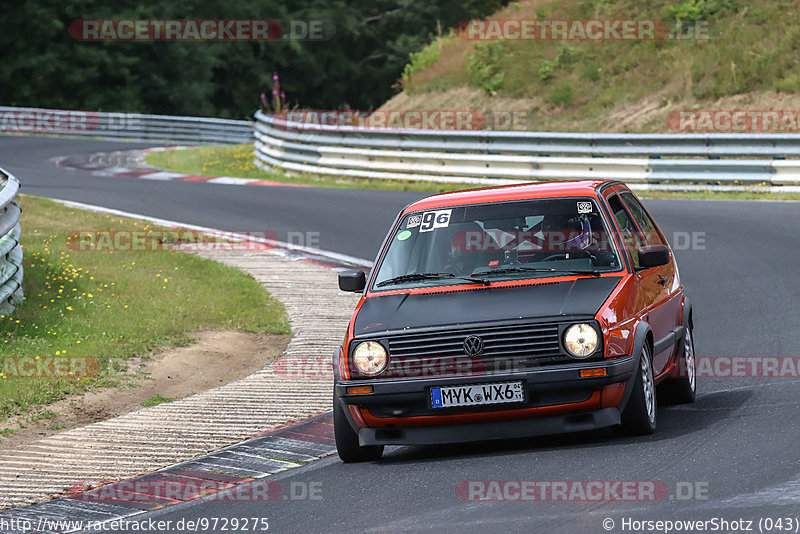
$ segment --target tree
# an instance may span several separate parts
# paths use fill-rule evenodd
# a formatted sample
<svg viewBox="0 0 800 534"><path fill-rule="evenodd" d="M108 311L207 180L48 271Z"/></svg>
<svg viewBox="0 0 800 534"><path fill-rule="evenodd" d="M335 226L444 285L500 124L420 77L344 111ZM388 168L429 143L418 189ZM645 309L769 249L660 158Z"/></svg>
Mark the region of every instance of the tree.
<svg viewBox="0 0 800 534"><path fill-rule="evenodd" d="M392 88L412 52L420 49L434 37L438 22L444 30L455 25L459 20L489 15L504 2L500 0L308 0L303 7L287 7L277 0L175 0L169 3L150 4L124 0L112 3L95 0L22 0L3 9L4 32L0 32L0 104L56 108L196 115L245 118L259 107L259 93L271 90L272 72L280 73L282 86L291 104L311 108L339 108L347 106L363 110L379 106L392 95ZM285 20L320 19L335 30L332 38L324 41L285 40L250 42L83 42L73 39L66 30L74 19L270 19Z"/></svg>

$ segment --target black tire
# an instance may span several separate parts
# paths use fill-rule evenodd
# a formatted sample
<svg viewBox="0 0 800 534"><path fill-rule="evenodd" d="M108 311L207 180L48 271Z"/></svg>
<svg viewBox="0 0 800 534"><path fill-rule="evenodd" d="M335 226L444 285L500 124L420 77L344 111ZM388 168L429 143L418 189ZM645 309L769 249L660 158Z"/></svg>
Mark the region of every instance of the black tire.
<svg viewBox="0 0 800 534"><path fill-rule="evenodd" d="M626 433L634 435L645 435L653 433L656 429L657 417L657 402L656 391L653 379L652 361L649 346L645 343L642 352L633 385L631 396L627 405L621 415L622 428Z"/></svg>
<svg viewBox="0 0 800 534"><path fill-rule="evenodd" d="M663 383L659 385L659 398L670 404L682 404L695 402L696 394L696 355L694 348L693 336L691 326L687 328L677 363L679 376L667 378Z"/></svg>
<svg viewBox="0 0 800 534"><path fill-rule="evenodd" d="M334 431L337 452L341 460L346 463L351 463L371 461L375 461L381 458L384 449L384 445L366 446L360 446L357 433L352 428L344 413L344 405L335 394L333 400L333 409Z"/></svg>

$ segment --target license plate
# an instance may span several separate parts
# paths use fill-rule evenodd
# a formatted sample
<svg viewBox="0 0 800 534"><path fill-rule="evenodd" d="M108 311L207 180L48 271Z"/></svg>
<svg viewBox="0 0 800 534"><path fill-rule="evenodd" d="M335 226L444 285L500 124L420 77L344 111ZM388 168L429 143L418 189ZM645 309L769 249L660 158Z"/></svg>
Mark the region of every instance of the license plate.
<svg viewBox="0 0 800 534"><path fill-rule="evenodd" d="M523 384L520 380L515 382L508 382L474 385L439 387L435 387L431 389L432 408L440 408L497 404L504 403L524 402L524 395Z"/></svg>

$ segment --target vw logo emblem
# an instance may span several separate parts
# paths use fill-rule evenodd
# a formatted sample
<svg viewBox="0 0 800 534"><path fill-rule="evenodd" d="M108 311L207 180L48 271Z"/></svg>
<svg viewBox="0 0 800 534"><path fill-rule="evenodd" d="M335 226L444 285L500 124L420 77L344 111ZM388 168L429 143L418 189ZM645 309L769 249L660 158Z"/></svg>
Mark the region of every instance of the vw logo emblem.
<svg viewBox="0 0 800 534"><path fill-rule="evenodd" d="M463 349L465 354L471 356L478 356L483 352L484 348L484 342L479 336L471 335L464 340L463 345Z"/></svg>

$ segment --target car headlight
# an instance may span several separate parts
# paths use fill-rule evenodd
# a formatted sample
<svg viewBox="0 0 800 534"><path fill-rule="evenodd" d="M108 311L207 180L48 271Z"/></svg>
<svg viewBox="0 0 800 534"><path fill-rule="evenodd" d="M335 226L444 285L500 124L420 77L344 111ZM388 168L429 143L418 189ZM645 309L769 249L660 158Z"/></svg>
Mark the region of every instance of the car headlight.
<svg viewBox="0 0 800 534"><path fill-rule="evenodd" d="M582 359L589 357L594 353L598 345L598 337L597 330L589 324L584 323L580 323L569 326L564 334L564 345L570 355L575 358Z"/></svg>
<svg viewBox="0 0 800 534"><path fill-rule="evenodd" d="M353 353L353 362L357 370L362 374L368 376L373 376L379 374L386 368L388 361L388 355L386 350L380 343L373 341L367 341L359 344Z"/></svg>

